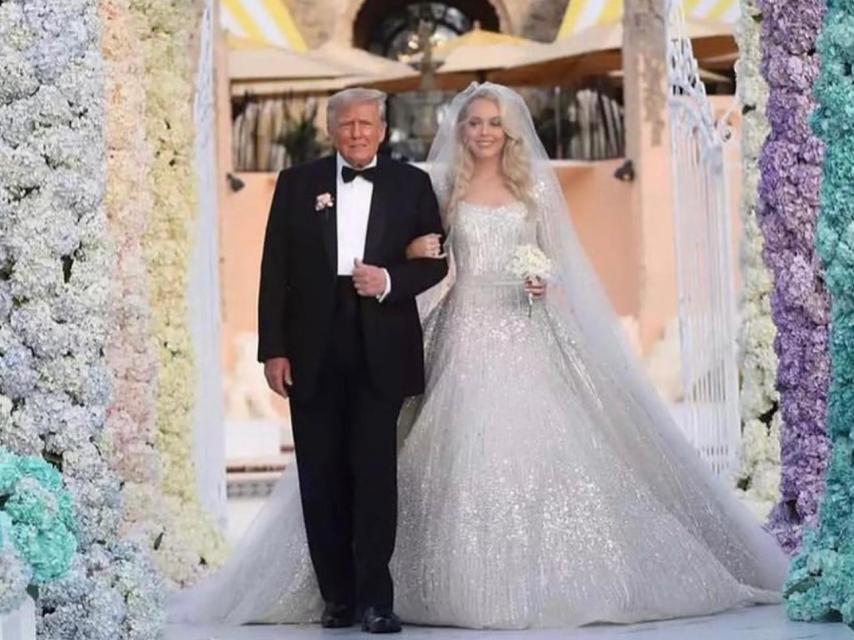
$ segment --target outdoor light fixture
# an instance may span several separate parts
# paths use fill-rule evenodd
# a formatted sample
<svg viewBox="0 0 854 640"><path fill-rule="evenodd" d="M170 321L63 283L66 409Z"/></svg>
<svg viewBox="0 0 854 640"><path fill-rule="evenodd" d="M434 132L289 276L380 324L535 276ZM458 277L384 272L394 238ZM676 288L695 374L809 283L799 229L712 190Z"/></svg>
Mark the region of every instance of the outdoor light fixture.
<svg viewBox="0 0 854 640"><path fill-rule="evenodd" d="M228 184L230 188L233 192L238 192L242 190L245 186L245 182L241 179L233 174L229 172L226 177Z"/></svg>
<svg viewBox="0 0 854 640"><path fill-rule="evenodd" d="M635 172L632 160L628 159L614 172L614 177L623 182L632 182L635 177Z"/></svg>

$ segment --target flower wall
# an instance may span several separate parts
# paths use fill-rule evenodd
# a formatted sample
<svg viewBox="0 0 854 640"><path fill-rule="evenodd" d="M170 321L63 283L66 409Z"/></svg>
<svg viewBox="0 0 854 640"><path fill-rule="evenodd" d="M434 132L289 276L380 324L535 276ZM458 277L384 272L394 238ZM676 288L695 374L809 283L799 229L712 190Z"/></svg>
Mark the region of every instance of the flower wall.
<svg viewBox="0 0 854 640"><path fill-rule="evenodd" d="M0 254L0 445L17 454L43 458L61 474L75 518L76 552L69 555L66 575L51 583L40 579L60 555L38 541L69 542L51 525L32 531L44 559L23 551L7 517L0 518L0 603L11 606L25 584L38 583L39 635L44 638L105 639L158 637L164 621L165 592L161 570L175 584L195 581L224 555L222 537L198 503L191 451L195 372L187 322L187 257L192 246L195 203L192 42L200 17L192 2L116 0L8 0L0 3Z"/></svg>
<svg viewBox="0 0 854 640"><path fill-rule="evenodd" d="M793 562L784 591L788 616L800 620L822 620L841 617L848 625L854 624L854 113L850 107L854 102L854 7L846 0L829 0L818 48L822 61L822 71L815 88L818 107L813 119L813 129L826 146L816 246L823 263L831 304L830 338L831 380L828 400L827 431L832 441L832 452L826 477L826 491L821 501L819 526L807 530L800 552Z"/></svg>
<svg viewBox="0 0 854 640"><path fill-rule="evenodd" d="M150 176L152 202L143 239L149 287L152 328L157 350L156 445L162 459L162 486L169 515L158 549L159 565L173 581L183 584L195 581L210 567L218 565L225 558L226 548L222 537L199 503L193 464L193 439L192 416L196 375L189 325L187 298L190 256L193 245L194 220L197 206L196 179L193 163L193 33L199 19L196 3L178 0L130 0L131 11L140 26L145 72L145 134L151 145L152 157Z"/></svg>
<svg viewBox="0 0 854 640"><path fill-rule="evenodd" d="M777 388L780 395L781 427L781 472L780 499L770 515L768 526L789 553L798 550L804 527L815 523L818 502L824 489L823 476L829 453L825 424L829 372L828 337L829 304L814 243L824 145L810 130L809 119L815 105L811 92L819 71L819 59L815 45L824 12L822 0L759 0L761 15L762 73L770 87L767 108L770 131L759 158L760 171L758 220L764 239L764 259L775 280L770 304L777 332L774 344L778 359Z"/></svg>
<svg viewBox="0 0 854 640"><path fill-rule="evenodd" d="M778 498L780 478L780 415L778 411L779 395L776 389L777 359L774 349L776 331L771 313L772 277L763 261L764 241L757 222L758 188L760 177L758 159L763 143L769 132L769 124L765 114L768 100L768 86L761 74L760 28L762 17L757 0L742 0L740 18L736 29L739 57L736 63L738 97L742 105L742 185L741 208L742 233L740 246L742 289L740 293L739 366L741 374L740 395L742 426L741 466L736 475L736 484L759 517L764 519Z"/></svg>
<svg viewBox="0 0 854 640"><path fill-rule="evenodd" d="M39 589L39 636L46 638L155 638L162 623L162 592L158 576L143 549L118 537L122 517L120 483L104 455L106 414L111 401L111 381L105 355L110 323L110 284L114 255L105 214L105 68L100 49L98 3L91 0L70 0L60 3L41 0L9 0L0 4L0 199L0 426L0 443L15 453L45 457L60 470L77 518L78 551L66 576Z"/></svg>

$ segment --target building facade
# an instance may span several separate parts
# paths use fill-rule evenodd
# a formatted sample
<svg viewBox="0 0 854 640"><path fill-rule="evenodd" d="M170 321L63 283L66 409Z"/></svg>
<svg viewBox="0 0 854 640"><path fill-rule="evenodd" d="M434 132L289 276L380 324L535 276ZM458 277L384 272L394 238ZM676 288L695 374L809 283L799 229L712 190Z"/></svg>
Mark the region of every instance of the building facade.
<svg viewBox="0 0 854 640"><path fill-rule="evenodd" d="M427 11L440 19L444 16L458 14L471 23L479 22L482 28L521 36L545 42L554 40L567 7L567 0L444 0L440 2L426 2L422 0L285 0L297 26L309 47L316 47L329 40L364 48L383 34L385 27L402 17Z"/></svg>

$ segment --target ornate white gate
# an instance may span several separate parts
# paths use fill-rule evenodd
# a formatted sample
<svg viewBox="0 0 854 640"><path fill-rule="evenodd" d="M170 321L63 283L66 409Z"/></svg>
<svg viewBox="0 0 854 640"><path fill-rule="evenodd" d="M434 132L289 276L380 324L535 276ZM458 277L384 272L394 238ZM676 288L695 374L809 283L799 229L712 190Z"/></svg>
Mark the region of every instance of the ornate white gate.
<svg viewBox="0 0 854 640"><path fill-rule="evenodd" d="M200 502L207 512L214 517L222 531L227 523L222 386L220 364L219 301L219 244L217 226L217 186L222 178L216 167L216 129L214 51L216 25L214 0L204 0L199 29L200 34L193 109L195 128L194 154L199 196L195 223L193 249L190 265L188 293L189 319L196 363L195 398L193 409L193 459Z"/></svg>
<svg viewBox="0 0 854 640"><path fill-rule="evenodd" d="M722 130L716 125L686 30L681 0L666 0L668 7L667 43L669 129L671 137L674 202L674 227L684 404L680 409L680 423L686 436L718 475L726 475L737 467L740 437L733 258Z"/></svg>

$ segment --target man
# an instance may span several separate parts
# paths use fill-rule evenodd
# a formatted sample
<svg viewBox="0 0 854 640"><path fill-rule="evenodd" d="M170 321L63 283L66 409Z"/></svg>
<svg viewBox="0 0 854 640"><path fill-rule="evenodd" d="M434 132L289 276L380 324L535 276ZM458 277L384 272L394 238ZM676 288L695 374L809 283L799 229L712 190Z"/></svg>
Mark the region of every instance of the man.
<svg viewBox="0 0 854 640"><path fill-rule="evenodd" d="M393 612L393 587L388 565L394 549L397 513L396 422L404 397L423 393L424 377L422 335L414 296L439 282L448 271L445 260L406 260L406 245L420 235L443 232L437 202L427 175L419 169L376 155L385 133L385 93L351 88L330 98L326 118L338 154L282 171L277 181L265 235L259 299L259 361L263 362L268 385L290 402L302 503L310 553L325 606L322 621L323 627L349 627L361 611L363 630L378 633L401 631L400 621Z"/></svg>

